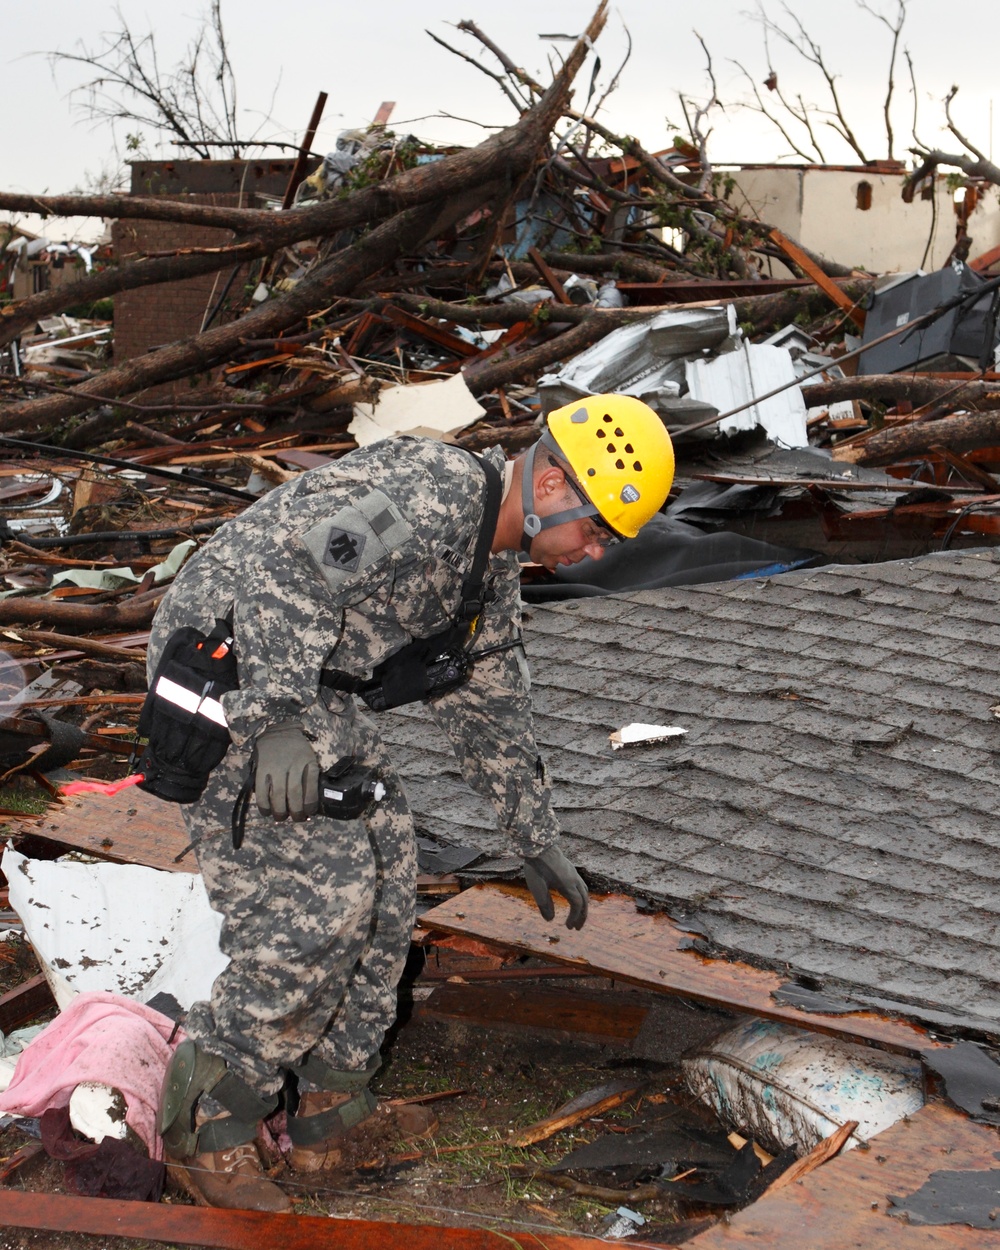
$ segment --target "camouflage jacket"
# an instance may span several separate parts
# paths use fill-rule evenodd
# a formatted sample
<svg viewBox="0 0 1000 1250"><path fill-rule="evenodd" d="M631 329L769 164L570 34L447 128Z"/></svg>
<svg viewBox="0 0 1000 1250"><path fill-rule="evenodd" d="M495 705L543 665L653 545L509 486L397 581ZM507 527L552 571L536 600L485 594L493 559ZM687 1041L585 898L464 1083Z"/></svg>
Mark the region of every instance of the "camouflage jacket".
<svg viewBox="0 0 1000 1250"><path fill-rule="evenodd" d="M435 441L402 437L365 448L277 487L218 532L182 569L157 612L150 649L151 667L167 635L183 623L207 627L232 606L240 689L222 697L234 745L243 752L263 728L284 721L298 722L318 745L323 768L353 751L355 712L350 697L319 685L321 671L332 668L360 678L413 638L430 636L451 626L476 545L485 499L483 473L468 453ZM452 743L466 779L490 801L519 854L536 854L555 840L558 830L533 733L527 666L519 646L479 659L467 684L431 702L431 712ZM489 578L493 594L473 648L476 652L516 640L520 632L518 560L508 552L490 557ZM492 448L486 455L502 471L503 451Z"/></svg>

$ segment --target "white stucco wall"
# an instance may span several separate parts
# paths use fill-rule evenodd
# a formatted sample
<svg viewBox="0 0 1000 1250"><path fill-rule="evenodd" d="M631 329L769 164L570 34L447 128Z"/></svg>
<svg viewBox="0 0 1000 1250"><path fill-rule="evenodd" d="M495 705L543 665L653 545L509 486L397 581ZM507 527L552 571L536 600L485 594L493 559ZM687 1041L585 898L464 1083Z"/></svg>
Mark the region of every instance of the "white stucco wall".
<svg viewBox="0 0 1000 1250"><path fill-rule="evenodd" d="M908 205L901 198L903 175L856 170L810 167L771 167L742 170L732 175L737 183L730 202L754 214L813 250L841 263L877 272L904 271L922 267L929 270L941 267L953 247L957 222L952 194L943 175L936 179L937 221L933 226L933 203L918 196ZM976 207L969 224L973 242L969 259L1000 245L1000 201L996 189L991 189ZM872 187L871 208L865 211L857 207L858 187L863 180ZM924 256L934 225L930 252Z"/></svg>

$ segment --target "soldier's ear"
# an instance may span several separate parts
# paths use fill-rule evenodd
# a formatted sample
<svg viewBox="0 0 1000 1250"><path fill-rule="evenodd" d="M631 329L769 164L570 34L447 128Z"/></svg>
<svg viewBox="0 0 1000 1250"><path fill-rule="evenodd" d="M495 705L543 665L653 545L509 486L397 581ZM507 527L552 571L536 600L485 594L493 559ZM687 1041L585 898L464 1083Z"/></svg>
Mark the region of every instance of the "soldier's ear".
<svg viewBox="0 0 1000 1250"><path fill-rule="evenodd" d="M566 490L567 485L565 473L558 465L548 464L543 470L537 479L535 485L536 497L546 497L561 494Z"/></svg>

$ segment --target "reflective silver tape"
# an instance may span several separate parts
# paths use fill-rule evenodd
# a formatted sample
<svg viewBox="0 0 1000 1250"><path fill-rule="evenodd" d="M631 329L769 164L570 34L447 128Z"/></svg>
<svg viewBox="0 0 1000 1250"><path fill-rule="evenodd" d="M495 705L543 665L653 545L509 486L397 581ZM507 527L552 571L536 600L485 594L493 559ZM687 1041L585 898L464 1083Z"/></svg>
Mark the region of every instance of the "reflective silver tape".
<svg viewBox="0 0 1000 1250"><path fill-rule="evenodd" d="M156 695L188 712L204 716L224 728L228 728L223 708L218 700L202 697L192 691L161 675L157 682L155 690Z"/></svg>

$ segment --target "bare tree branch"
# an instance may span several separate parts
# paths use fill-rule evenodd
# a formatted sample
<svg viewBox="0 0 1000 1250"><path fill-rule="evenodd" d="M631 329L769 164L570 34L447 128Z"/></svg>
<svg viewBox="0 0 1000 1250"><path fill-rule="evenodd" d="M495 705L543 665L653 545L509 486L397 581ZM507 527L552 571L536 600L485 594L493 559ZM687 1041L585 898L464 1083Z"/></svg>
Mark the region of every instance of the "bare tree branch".
<svg viewBox="0 0 1000 1250"><path fill-rule="evenodd" d="M957 127L951 115L950 106L960 88L956 85L951 88L945 99L944 105L948 128L964 147L983 162L989 164L989 158L964 135Z"/></svg>
<svg viewBox="0 0 1000 1250"><path fill-rule="evenodd" d="M885 15L874 8L865 0L857 0L858 6L886 26L892 37L890 57L887 75L887 90L883 108L887 140L887 156L889 160L894 159L893 152L894 135L891 119L891 105L894 88L894 71L900 35L906 18L906 0L897 0L897 10L895 22L890 21Z"/></svg>
<svg viewBox="0 0 1000 1250"><path fill-rule="evenodd" d="M210 146L223 143L235 159L241 155L242 146L238 140L236 80L223 25L221 0L211 0L208 14L204 16L183 60L168 72L161 69L154 33L137 36L119 8L115 9L118 31L105 36L103 44L89 46L81 42L73 52L54 51L46 54L53 68L66 63L85 67L94 76L71 92L79 107L91 120L132 123L174 136L207 160Z"/></svg>
<svg viewBox="0 0 1000 1250"><path fill-rule="evenodd" d="M509 85L502 76L491 71L473 57L449 44L430 30L425 30L432 40L448 51L466 61L495 81L519 114L523 112L528 103L524 100L517 98Z"/></svg>
<svg viewBox="0 0 1000 1250"><path fill-rule="evenodd" d="M984 158L976 159L968 155L959 153L948 153L938 149L929 149L925 150L914 148L910 150L921 159L922 164L907 181L914 183L929 175L939 165L950 166L961 170L971 179L981 179L1000 187L1000 167Z"/></svg>
<svg viewBox="0 0 1000 1250"><path fill-rule="evenodd" d="M756 100L756 106L743 105L761 113L779 132L795 154L810 162L817 157L822 163L825 159L812 133L811 127L808 121L804 121L810 136L814 152L809 153L799 146L782 123L779 117L768 109L758 89L755 81L749 72L741 62L734 60L730 61L742 72L749 84ZM803 121L779 94L779 99L789 113L798 120ZM771 69L767 82L777 81L777 74Z"/></svg>

